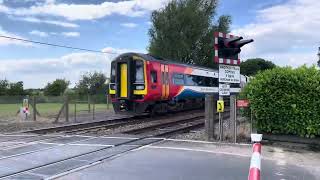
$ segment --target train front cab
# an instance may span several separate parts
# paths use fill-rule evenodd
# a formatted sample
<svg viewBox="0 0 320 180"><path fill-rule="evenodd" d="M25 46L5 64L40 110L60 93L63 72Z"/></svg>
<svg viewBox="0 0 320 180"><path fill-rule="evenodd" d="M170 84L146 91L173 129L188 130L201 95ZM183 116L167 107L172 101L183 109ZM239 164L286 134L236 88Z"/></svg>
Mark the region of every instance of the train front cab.
<svg viewBox="0 0 320 180"><path fill-rule="evenodd" d="M144 99L147 92L146 64L146 60L136 55L126 54L120 56L114 60L111 64L111 79L110 84L109 91L114 109L116 113L129 114L140 114L144 112L149 104L144 103Z"/></svg>

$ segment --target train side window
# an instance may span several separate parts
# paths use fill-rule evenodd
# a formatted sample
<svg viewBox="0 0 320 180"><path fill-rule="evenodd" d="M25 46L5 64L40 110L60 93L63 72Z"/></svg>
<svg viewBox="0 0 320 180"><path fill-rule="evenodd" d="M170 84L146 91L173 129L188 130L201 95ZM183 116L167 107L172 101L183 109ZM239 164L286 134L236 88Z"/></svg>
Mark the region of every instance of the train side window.
<svg viewBox="0 0 320 180"><path fill-rule="evenodd" d="M157 72L155 71L151 71L151 82L153 83L157 83Z"/></svg>
<svg viewBox="0 0 320 180"><path fill-rule="evenodd" d="M115 63L113 63L115 62L111 63L111 83L115 83L116 70L115 69Z"/></svg>
<svg viewBox="0 0 320 180"><path fill-rule="evenodd" d="M177 85L184 85L184 75L182 74L174 74L173 79L173 83Z"/></svg>
<svg viewBox="0 0 320 180"><path fill-rule="evenodd" d="M135 65L136 66L135 73L135 83L144 83L144 62L140 60L136 60Z"/></svg>
<svg viewBox="0 0 320 180"><path fill-rule="evenodd" d="M195 76L191 75L185 75L185 84L188 86L195 86L196 85Z"/></svg>

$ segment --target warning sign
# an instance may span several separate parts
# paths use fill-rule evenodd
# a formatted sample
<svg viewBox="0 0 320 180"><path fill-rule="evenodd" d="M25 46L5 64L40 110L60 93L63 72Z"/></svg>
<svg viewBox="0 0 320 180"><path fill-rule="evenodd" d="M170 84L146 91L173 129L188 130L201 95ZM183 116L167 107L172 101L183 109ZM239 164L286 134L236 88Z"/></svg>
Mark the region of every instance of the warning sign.
<svg viewBox="0 0 320 180"><path fill-rule="evenodd" d="M247 100L237 100L237 107L248 107L249 105L249 101Z"/></svg>
<svg viewBox="0 0 320 180"><path fill-rule="evenodd" d="M219 67L219 82L230 83L240 83L240 68L239 66L235 66L225 65L220 64Z"/></svg>
<svg viewBox="0 0 320 180"><path fill-rule="evenodd" d="M230 85L228 84L219 84L219 96L230 96Z"/></svg>

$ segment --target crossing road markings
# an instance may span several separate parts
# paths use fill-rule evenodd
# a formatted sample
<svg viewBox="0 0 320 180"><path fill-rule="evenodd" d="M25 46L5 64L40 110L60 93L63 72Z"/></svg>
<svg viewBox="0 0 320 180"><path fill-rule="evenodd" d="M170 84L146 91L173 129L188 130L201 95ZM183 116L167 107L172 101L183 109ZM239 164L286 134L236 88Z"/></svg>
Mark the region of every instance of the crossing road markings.
<svg viewBox="0 0 320 180"><path fill-rule="evenodd" d="M218 100L217 103L217 112L224 112L224 101L222 100Z"/></svg>

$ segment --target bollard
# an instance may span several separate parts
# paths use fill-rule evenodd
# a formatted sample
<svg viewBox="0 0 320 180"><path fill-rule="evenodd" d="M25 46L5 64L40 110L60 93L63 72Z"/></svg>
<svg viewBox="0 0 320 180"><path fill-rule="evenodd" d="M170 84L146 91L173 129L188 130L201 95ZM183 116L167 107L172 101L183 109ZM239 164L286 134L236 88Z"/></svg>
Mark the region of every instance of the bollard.
<svg viewBox="0 0 320 180"><path fill-rule="evenodd" d="M253 153L251 158L250 167L249 171L248 180L260 180L261 164L261 146L262 134L251 134L251 139L253 143Z"/></svg>

